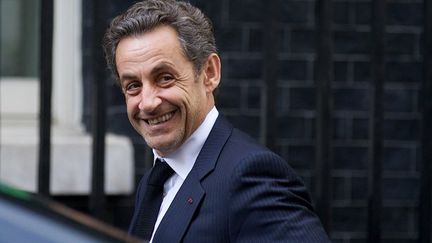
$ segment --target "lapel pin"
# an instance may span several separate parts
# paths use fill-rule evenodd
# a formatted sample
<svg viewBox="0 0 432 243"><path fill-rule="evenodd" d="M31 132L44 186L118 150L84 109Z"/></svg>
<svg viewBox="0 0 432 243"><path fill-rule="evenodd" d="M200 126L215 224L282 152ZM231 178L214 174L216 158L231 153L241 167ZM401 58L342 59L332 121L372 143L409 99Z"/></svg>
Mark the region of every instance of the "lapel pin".
<svg viewBox="0 0 432 243"><path fill-rule="evenodd" d="M191 204L193 203L193 198L191 197L190 196L187 200L188 203Z"/></svg>

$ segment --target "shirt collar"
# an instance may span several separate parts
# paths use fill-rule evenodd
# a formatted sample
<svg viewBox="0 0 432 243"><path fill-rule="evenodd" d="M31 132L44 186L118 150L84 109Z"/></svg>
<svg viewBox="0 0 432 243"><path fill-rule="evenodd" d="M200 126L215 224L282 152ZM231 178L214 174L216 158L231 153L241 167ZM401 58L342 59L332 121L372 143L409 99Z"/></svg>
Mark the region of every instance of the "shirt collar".
<svg viewBox="0 0 432 243"><path fill-rule="evenodd" d="M157 152L153 149L154 158L160 158L164 159L177 174L178 174L184 181L191 170L211 130L219 114L218 110L214 106L206 117L202 123L182 145L175 151L169 155L165 157L159 156Z"/></svg>

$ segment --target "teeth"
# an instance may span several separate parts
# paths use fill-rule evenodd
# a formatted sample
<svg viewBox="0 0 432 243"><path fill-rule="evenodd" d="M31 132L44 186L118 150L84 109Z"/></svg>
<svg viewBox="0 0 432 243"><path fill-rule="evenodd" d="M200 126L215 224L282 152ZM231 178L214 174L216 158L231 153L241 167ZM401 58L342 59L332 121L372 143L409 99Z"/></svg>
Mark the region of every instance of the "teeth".
<svg viewBox="0 0 432 243"><path fill-rule="evenodd" d="M168 113L164 115L154 119L148 120L148 122L150 125L154 125L164 122L168 120L173 116L174 112L170 112L172 113Z"/></svg>

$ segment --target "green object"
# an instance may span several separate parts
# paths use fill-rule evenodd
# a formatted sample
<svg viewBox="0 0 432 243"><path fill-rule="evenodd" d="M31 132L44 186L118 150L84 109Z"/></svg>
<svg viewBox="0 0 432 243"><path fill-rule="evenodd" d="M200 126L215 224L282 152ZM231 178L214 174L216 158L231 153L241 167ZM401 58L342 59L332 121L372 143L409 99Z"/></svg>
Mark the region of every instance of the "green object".
<svg viewBox="0 0 432 243"><path fill-rule="evenodd" d="M7 185L3 183L0 183L0 194L4 194L23 200L30 200L31 196L31 194L27 192L23 191Z"/></svg>

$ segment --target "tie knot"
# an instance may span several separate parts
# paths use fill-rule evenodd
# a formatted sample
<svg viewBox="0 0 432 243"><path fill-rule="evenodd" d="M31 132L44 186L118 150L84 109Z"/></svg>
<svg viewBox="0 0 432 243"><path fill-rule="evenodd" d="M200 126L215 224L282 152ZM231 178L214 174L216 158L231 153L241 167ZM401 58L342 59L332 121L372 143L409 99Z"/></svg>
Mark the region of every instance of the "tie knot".
<svg viewBox="0 0 432 243"><path fill-rule="evenodd" d="M158 158L157 160L156 158L156 162L150 173L148 180L148 185L160 186L162 187L167 179L171 176L174 172L170 166L164 161Z"/></svg>

